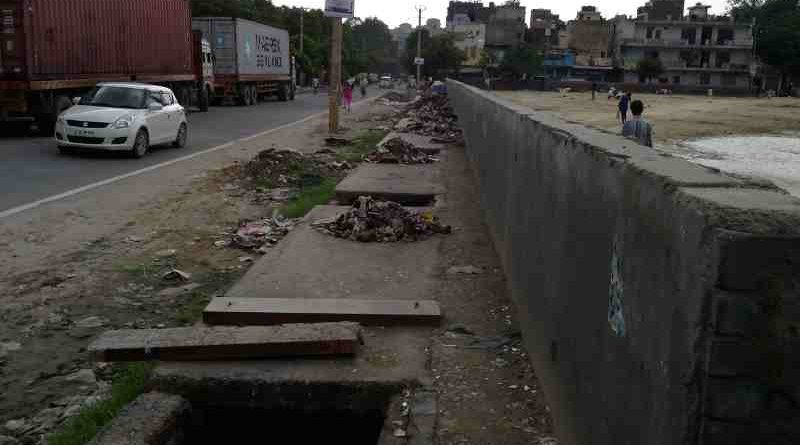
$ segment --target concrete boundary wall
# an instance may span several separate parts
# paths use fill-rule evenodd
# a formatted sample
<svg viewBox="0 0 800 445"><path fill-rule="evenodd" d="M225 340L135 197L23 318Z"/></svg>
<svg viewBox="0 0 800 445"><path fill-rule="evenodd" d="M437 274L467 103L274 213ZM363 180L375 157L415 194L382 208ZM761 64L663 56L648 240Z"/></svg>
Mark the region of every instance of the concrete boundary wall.
<svg viewBox="0 0 800 445"><path fill-rule="evenodd" d="M450 80L449 93L467 140L467 151L479 183L481 205L508 278L528 349L551 405L561 443L582 445L769 444L794 443L800 430L800 284L800 201L773 187L722 174L657 152L615 135L600 132L507 102L484 91Z"/></svg>

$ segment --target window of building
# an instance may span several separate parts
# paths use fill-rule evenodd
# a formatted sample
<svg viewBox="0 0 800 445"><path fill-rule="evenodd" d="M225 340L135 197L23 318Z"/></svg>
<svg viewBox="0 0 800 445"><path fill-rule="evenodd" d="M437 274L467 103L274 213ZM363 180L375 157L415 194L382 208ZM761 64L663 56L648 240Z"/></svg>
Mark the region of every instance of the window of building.
<svg viewBox="0 0 800 445"><path fill-rule="evenodd" d="M646 38L650 39L653 38L653 34L654 30L652 27L648 27L646 31Z"/></svg>
<svg viewBox="0 0 800 445"><path fill-rule="evenodd" d="M702 85L710 85L711 81L711 77L709 73L700 73L699 78L699 84Z"/></svg>
<svg viewBox="0 0 800 445"><path fill-rule="evenodd" d="M655 39L661 39L662 37L662 30L660 29L656 29L654 33Z"/></svg>

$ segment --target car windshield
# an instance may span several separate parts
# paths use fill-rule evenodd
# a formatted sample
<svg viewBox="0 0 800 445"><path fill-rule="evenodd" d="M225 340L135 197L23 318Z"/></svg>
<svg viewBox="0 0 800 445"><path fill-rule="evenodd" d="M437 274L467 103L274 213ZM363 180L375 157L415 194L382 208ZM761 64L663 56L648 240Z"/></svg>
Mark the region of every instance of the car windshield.
<svg viewBox="0 0 800 445"><path fill-rule="evenodd" d="M118 108L141 109L145 108L145 102L146 92L142 89L124 87L108 86L100 86L93 90L80 101L82 105L109 107Z"/></svg>

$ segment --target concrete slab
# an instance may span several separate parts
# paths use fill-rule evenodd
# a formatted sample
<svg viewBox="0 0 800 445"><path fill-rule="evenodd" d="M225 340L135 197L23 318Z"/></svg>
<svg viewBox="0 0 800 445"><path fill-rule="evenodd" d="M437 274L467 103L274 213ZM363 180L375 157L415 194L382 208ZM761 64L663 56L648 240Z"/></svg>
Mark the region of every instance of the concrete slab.
<svg viewBox="0 0 800 445"><path fill-rule="evenodd" d="M190 408L189 403L181 397L154 392L143 394L123 409L110 424L101 430L93 440L88 443L92 445L160 445L170 443L179 443L181 420L188 415Z"/></svg>
<svg viewBox="0 0 800 445"><path fill-rule="evenodd" d="M317 206L309 213L304 222L279 243L277 247L260 259L249 271L225 296L233 298L346 298L408 300L429 299L429 288L434 276L441 238L436 236L419 242L383 244L375 243L361 243L337 238L321 233L309 226L316 220L333 217L344 212L348 209L340 206Z"/></svg>
<svg viewBox="0 0 800 445"><path fill-rule="evenodd" d="M415 243L367 244L337 238L321 233L309 226L313 221L338 215L347 208L338 206L318 206L311 211L304 221L271 251L254 264L250 270L225 296L233 298L251 298L256 297L305 299L309 298L348 299L352 298L402 300L429 299L435 281L441 238L435 237ZM400 385L429 380L428 353L432 328L416 327L366 328L362 330L363 343L356 356L325 360L299 358L291 360L163 363L155 371L155 387L187 396L193 401L198 397L226 398L247 398L254 387L268 391L287 382L303 382L307 384L363 384Z"/></svg>
<svg viewBox="0 0 800 445"><path fill-rule="evenodd" d="M705 167L675 157L663 156L654 153L628 158L628 163L639 168L652 175L660 176L666 181L685 187L739 187L745 185L743 181Z"/></svg>
<svg viewBox="0 0 800 445"><path fill-rule="evenodd" d="M380 147L384 145L388 141L398 137L422 151L430 155L436 155L447 148L447 145L437 143L433 142L432 137L428 136L409 133L403 133L391 132L377 145Z"/></svg>
<svg viewBox="0 0 800 445"><path fill-rule="evenodd" d="M356 200L359 196L370 195L377 198L394 201L406 205L428 205L433 202L436 196L444 193L440 172L438 163L424 165L397 165L363 164L353 173L336 186L336 196L340 203L349 204Z"/></svg>

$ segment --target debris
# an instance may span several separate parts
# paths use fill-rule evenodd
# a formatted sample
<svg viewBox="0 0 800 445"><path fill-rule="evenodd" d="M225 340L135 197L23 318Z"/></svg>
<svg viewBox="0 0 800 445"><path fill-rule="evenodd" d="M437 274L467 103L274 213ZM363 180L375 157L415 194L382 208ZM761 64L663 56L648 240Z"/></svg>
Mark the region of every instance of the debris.
<svg viewBox="0 0 800 445"><path fill-rule="evenodd" d="M426 164L438 161L436 157L430 155L404 140L398 136L385 142L374 151L365 156L365 161L374 163L413 164Z"/></svg>
<svg viewBox="0 0 800 445"><path fill-rule="evenodd" d="M444 226L439 221L430 211L417 212L409 211L396 202L386 201L379 201L367 196L361 196L348 211L334 218L317 221L311 226L323 232L336 237L363 242L379 242L416 241L437 234L450 234L452 230L450 226Z"/></svg>
<svg viewBox="0 0 800 445"><path fill-rule="evenodd" d="M344 146L351 145L352 141L345 138L331 137L329 137L325 139L325 144L328 146Z"/></svg>
<svg viewBox="0 0 800 445"><path fill-rule="evenodd" d="M393 436L397 438L404 438L408 436L408 435L407 431L401 428L395 428L394 433L393 431Z"/></svg>
<svg viewBox="0 0 800 445"><path fill-rule="evenodd" d="M26 423L24 419L15 419L7 421L4 425L4 429L8 432L13 434L22 430L26 428Z"/></svg>
<svg viewBox="0 0 800 445"><path fill-rule="evenodd" d="M246 256L241 256L243 257L239 257L238 260L241 263L250 263L254 261L252 257Z"/></svg>
<svg viewBox="0 0 800 445"><path fill-rule="evenodd" d="M381 100L387 102L397 102L404 103L409 101L409 99L406 95L393 91L389 92L382 96Z"/></svg>
<svg viewBox="0 0 800 445"><path fill-rule="evenodd" d="M232 237L230 244L241 249L257 251L263 253L263 248L268 247L275 244L292 230L297 221L294 219L286 219L278 215L270 218L266 218L258 221L249 221L242 222L240 226Z"/></svg>
<svg viewBox="0 0 800 445"><path fill-rule="evenodd" d="M307 155L295 151L268 149L260 152L250 161L244 164L231 167L241 178L247 181L255 188L269 189L290 188L318 185L327 177L340 177L342 172L329 166L330 159L328 155L321 156Z"/></svg>
<svg viewBox="0 0 800 445"><path fill-rule="evenodd" d="M78 328L89 329L99 328L104 326L108 321L108 320L102 317L98 316L90 316L75 322L75 326Z"/></svg>
<svg viewBox="0 0 800 445"><path fill-rule="evenodd" d="M162 278L166 280L175 280L188 281L191 279L191 275L178 269L172 269L167 272L163 274Z"/></svg>
<svg viewBox="0 0 800 445"><path fill-rule="evenodd" d="M214 246L217 248L221 248L226 247L229 245L229 241L225 240L219 240L214 242Z"/></svg>
<svg viewBox="0 0 800 445"><path fill-rule="evenodd" d="M2 356L4 352L13 352L21 350L22 346L19 342L16 342L12 341L10 342L4 342L0 343L0 356Z"/></svg>
<svg viewBox="0 0 800 445"><path fill-rule="evenodd" d="M177 254L177 250L173 249L165 249L167 250L163 250L156 253L155 256L159 258L165 258L174 256Z"/></svg>
<svg viewBox="0 0 800 445"><path fill-rule="evenodd" d="M453 266L448 269L447 272L448 275L478 275L484 273L484 269L471 265L466 266Z"/></svg>
<svg viewBox="0 0 800 445"><path fill-rule="evenodd" d="M189 293L203 285L196 283L191 283L180 287L176 287L168 288L161 290L157 296L170 298L179 296L185 294Z"/></svg>
<svg viewBox="0 0 800 445"><path fill-rule="evenodd" d="M127 243L139 243L145 240L144 239L144 238L136 236L127 236L124 241Z"/></svg>

